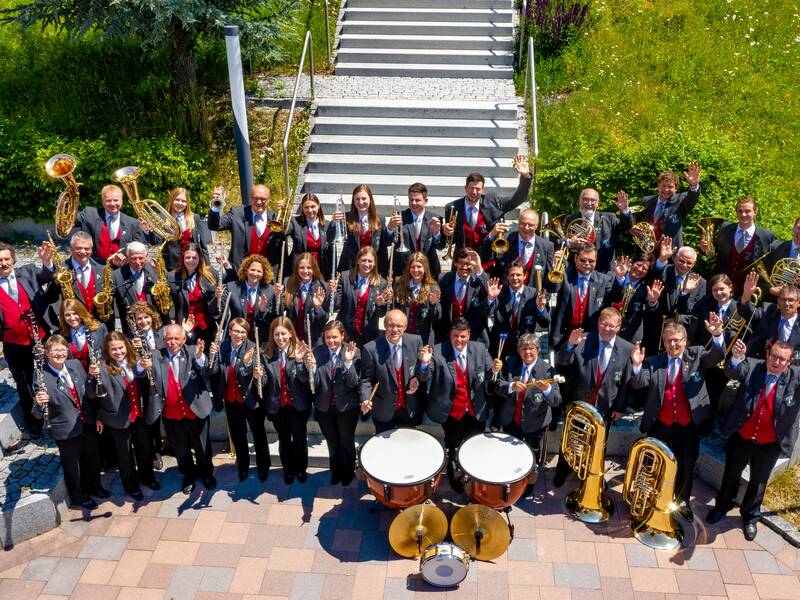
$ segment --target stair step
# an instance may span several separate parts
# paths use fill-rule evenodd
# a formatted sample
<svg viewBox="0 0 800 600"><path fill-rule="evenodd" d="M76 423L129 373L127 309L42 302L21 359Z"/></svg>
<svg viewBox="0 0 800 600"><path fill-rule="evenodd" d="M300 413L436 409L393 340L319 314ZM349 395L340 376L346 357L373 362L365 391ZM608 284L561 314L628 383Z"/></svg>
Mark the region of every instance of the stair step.
<svg viewBox="0 0 800 600"><path fill-rule="evenodd" d="M385 0L348 0L347 5L348 10L354 8L370 8L390 6L396 9L421 8L429 8L431 5L431 0L392 0L388 2ZM475 9L479 8L504 9L511 7L511 2L508 0L437 0L436 4L438 8L463 9Z"/></svg>
<svg viewBox="0 0 800 600"><path fill-rule="evenodd" d="M393 211L393 205L394 195L382 194L373 195L379 216L383 218L391 215ZM458 196L453 196L449 195L443 196L428 195L428 208L438 215L443 215L445 205L450 202L463 195L463 188L462 193ZM320 200L321 204L326 215L333 214L339 194L321 192L316 194ZM402 202L406 201L408 184L404 189L397 193L398 199ZM349 205L352 188L346 192L342 192L346 207ZM409 179L409 185L414 182Z"/></svg>
<svg viewBox="0 0 800 600"><path fill-rule="evenodd" d="M435 33L427 35L413 34L400 35L399 32L380 34L371 33L367 34L350 32L344 29L339 37L339 49L348 48L374 48L423 49L431 50L440 49L448 49L513 51L513 38L509 35L439 35Z"/></svg>
<svg viewBox="0 0 800 600"><path fill-rule="evenodd" d="M414 181L413 177L405 174L383 175L377 178L373 175L365 173L356 174L350 173L306 173L302 192L325 193L333 193L337 194L352 190L357 185L368 182L374 193L379 194L391 195L396 194L401 197L407 193L408 186ZM425 183L430 195L446 196L450 195L454 199L463 195L466 173L461 176L437 176L427 177ZM499 187L511 195L518 185L518 178L498 178L490 177L486 179L486 187Z"/></svg>
<svg viewBox="0 0 800 600"><path fill-rule="evenodd" d="M336 75L355 76L389 76L412 77L463 78L512 78L514 71L512 66L508 65L445 64L408 64L386 63L357 63L341 62L337 60L336 69Z"/></svg>
<svg viewBox="0 0 800 600"><path fill-rule="evenodd" d="M471 23L424 21L381 21L345 20L342 24L342 33L366 34L375 35L383 34L402 35L461 36L512 36L512 25L510 21L506 23Z"/></svg>
<svg viewBox="0 0 800 600"><path fill-rule="evenodd" d="M450 64L455 61L461 64L496 65L511 66L513 61L513 52L504 50L500 51L496 50L430 49L360 48L341 48L337 54L337 64L341 66L344 63L389 63L395 60L406 63L423 64Z"/></svg>
<svg viewBox="0 0 800 600"><path fill-rule="evenodd" d="M317 103L317 116L346 117L351 116L388 118L392 117L411 118L474 119L517 120L517 106L515 102L426 101L410 100L358 99L319 99Z"/></svg>
<svg viewBox="0 0 800 600"><path fill-rule="evenodd" d="M428 138L419 136L411 137L356 135L323 135L313 132L310 138L310 152L354 154L387 154L391 155L400 154L428 156L452 156L457 155L475 157L512 157L518 153L518 142L516 138L472 138L468 137L458 138L448 137Z"/></svg>
<svg viewBox="0 0 800 600"><path fill-rule="evenodd" d="M428 7L424 8L418 7L413 10L413 17L416 21L423 22L433 21L438 22L479 23L487 24L496 23L511 25L513 12L510 8L502 9L472 8L444 8L440 7L432 8ZM378 7L354 7L348 6L344 15L344 24L353 21L406 21L410 14L405 10L401 10L394 6L382 8Z"/></svg>
<svg viewBox="0 0 800 600"><path fill-rule="evenodd" d="M387 175L400 174L406 175L408 179L419 179L425 176L466 176L468 172L478 171L488 177L515 177L512 158L448 157L438 157L407 155L386 155L324 154L310 153L307 158L308 162L306 169L306 173L363 173Z"/></svg>
<svg viewBox="0 0 800 600"><path fill-rule="evenodd" d="M517 140L517 121L498 121L486 119L467 120L451 119L421 119L340 117L316 117L313 132L318 135L335 135L391 136L462 137L473 138L478 137L509 138Z"/></svg>

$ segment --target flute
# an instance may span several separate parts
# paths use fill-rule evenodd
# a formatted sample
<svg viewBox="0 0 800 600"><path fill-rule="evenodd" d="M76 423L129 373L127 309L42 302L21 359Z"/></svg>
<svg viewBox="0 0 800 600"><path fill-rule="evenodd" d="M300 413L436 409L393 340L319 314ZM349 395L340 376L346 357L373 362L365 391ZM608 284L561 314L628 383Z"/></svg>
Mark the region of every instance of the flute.
<svg viewBox="0 0 800 600"><path fill-rule="evenodd" d="M257 394L260 400L263 398L263 394L262 381L260 376L256 378L255 373L255 369L260 369L261 366L260 355L259 328L255 325L254 329L255 353L253 361L254 367L254 372L253 377L255 381Z"/></svg>
<svg viewBox="0 0 800 600"><path fill-rule="evenodd" d="M312 348L312 339L310 322L310 314L307 313L305 317L305 325L307 337L308 349L309 354ZM313 369L306 360L306 366L308 371L309 379L309 385L311 393L314 394L315 392L315 388L313 374Z"/></svg>
<svg viewBox="0 0 800 600"><path fill-rule="evenodd" d="M332 244L333 258L331 272L331 280L338 281L337 265L338 253L338 246L336 241ZM330 293L330 297L328 315L328 320L330 321L334 320L333 314L335 309L335 291Z"/></svg>

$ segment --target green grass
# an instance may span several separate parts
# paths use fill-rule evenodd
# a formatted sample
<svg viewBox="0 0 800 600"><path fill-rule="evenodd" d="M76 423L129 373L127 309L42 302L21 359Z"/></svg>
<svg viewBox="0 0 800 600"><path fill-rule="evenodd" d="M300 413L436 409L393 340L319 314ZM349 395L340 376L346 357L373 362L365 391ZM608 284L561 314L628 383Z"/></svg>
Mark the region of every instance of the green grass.
<svg viewBox="0 0 800 600"><path fill-rule="evenodd" d="M715 211L732 218L734 201L745 192L756 197L761 207L759 220L785 238L797 213L796 189L800 180L800 103L798 99L800 52L800 11L795 3L752 0L723 0L654 2L627 0L596 0L591 7L592 25L558 56L538 59L540 157L538 164L537 202L552 210L567 209L585 184L598 186L607 207L619 188L635 194L652 193L658 171L668 168L682 170L687 162L698 159L704 166L704 200L695 212L696 217Z"/></svg>
<svg viewBox="0 0 800 600"><path fill-rule="evenodd" d="M775 511L782 517L797 527L800 527L800 464L785 470L785 471L771 482L767 488L764 500L764 507Z"/></svg>

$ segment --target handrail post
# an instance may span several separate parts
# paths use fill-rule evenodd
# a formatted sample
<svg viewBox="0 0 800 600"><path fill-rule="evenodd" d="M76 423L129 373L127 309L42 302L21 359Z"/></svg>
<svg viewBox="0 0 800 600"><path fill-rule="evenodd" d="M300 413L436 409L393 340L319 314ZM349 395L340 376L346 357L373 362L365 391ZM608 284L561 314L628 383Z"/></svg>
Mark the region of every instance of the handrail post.
<svg viewBox="0 0 800 600"><path fill-rule="evenodd" d="M521 5L521 9L519 31L520 39L518 51L518 61L517 63L520 67L522 60L523 42L525 38L526 30L527 6L527 0L523 0Z"/></svg>
<svg viewBox="0 0 800 600"><path fill-rule="evenodd" d="M290 183L288 153L289 138L299 89L300 80L304 66L306 53L309 52L310 80L310 88L312 99L315 97L314 76L313 47L313 39L311 31L309 29L306 34L297 73L291 104L287 121L286 130L283 141L283 160L285 191L287 198L287 202L292 200L288 198L290 191Z"/></svg>
<svg viewBox="0 0 800 600"><path fill-rule="evenodd" d="M324 0L325 24L326 44L326 48L327 66L330 67L331 65L331 51L330 34L329 11L329 5L328 0Z"/></svg>
<svg viewBox="0 0 800 600"><path fill-rule="evenodd" d="M533 37L528 37L528 55L526 79L526 87L529 74L531 82L532 129L534 150L533 151L534 158L537 158L539 153L538 140L537 108L536 97L536 89L535 70Z"/></svg>

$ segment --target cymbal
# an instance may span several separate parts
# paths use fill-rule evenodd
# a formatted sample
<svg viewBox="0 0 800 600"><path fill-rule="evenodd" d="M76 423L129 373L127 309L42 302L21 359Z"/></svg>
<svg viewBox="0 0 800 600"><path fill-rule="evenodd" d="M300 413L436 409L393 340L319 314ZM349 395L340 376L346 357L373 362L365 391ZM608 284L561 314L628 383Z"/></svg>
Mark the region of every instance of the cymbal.
<svg viewBox="0 0 800 600"><path fill-rule="evenodd" d="M451 521L451 536L454 542L478 560L491 560L500 556L505 552L511 540L511 536L508 525L500 514L495 510L487 506L476 504L471 504L457 511Z"/></svg>
<svg viewBox="0 0 800 600"><path fill-rule="evenodd" d="M418 558L428 546L442 542L446 536L448 528L447 518L442 510L432 504L420 504L405 509L394 518L389 529L389 540L390 544L397 554L411 558Z"/></svg>

